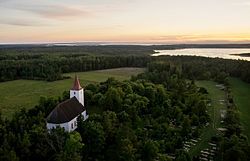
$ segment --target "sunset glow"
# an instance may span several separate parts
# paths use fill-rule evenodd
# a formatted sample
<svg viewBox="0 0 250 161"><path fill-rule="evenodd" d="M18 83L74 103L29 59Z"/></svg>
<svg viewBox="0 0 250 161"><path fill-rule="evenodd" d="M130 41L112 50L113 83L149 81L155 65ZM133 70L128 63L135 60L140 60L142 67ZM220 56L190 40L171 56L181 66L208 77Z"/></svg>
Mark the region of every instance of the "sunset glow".
<svg viewBox="0 0 250 161"><path fill-rule="evenodd" d="M207 1L193 0L186 1L180 0L159 0L155 1L149 0L100 0L59 0L0 0L0 43L30 43L53 42L74 42L97 41L122 42L141 42L164 43L250 43L250 0L211 0Z"/></svg>

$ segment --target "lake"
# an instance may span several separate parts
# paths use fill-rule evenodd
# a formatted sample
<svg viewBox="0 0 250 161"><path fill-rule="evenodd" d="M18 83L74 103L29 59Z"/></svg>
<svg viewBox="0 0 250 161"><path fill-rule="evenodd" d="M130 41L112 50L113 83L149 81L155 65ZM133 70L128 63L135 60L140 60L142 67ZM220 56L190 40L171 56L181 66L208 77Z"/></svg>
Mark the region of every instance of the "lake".
<svg viewBox="0 0 250 161"><path fill-rule="evenodd" d="M237 54L246 53L250 53L250 48L245 49L241 48L202 48L187 48L189 49L185 49L167 50L155 50L156 53L151 56L155 56L169 55L174 56L182 55L191 56L199 56L215 58L218 57L218 58L231 59L238 59L250 61L250 57L246 57L231 55L229 54Z"/></svg>

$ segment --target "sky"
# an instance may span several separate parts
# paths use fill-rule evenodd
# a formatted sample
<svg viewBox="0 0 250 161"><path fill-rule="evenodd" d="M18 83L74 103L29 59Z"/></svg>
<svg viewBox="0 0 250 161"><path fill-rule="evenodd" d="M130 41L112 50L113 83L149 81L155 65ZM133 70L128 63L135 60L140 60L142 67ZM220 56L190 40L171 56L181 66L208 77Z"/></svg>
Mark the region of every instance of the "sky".
<svg viewBox="0 0 250 161"><path fill-rule="evenodd" d="M250 0L0 0L0 43L27 43L60 42L132 42L163 43L171 44L180 43L250 43Z"/></svg>

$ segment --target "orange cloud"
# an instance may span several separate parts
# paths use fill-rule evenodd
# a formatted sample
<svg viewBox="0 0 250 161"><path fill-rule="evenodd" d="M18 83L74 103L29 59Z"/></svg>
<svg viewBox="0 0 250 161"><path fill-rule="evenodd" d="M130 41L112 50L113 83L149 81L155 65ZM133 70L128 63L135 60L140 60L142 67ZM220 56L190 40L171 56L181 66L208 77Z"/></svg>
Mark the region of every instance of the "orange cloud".
<svg viewBox="0 0 250 161"><path fill-rule="evenodd" d="M26 5L24 6L17 6L16 9L33 13L46 18L55 19L72 19L80 17L87 17L93 14L90 13L90 12L78 7L74 6L55 5Z"/></svg>

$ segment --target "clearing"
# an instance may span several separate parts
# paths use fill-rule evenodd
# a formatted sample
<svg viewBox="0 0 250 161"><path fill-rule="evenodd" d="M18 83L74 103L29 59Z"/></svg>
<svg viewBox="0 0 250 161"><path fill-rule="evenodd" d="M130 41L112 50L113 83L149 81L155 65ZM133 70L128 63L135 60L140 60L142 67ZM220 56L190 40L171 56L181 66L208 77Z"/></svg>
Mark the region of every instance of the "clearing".
<svg viewBox="0 0 250 161"><path fill-rule="evenodd" d="M68 79L51 82L31 80L19 80L4 82L0 83L0 109L4 117L11 117L14 112L24 107L28 109L34 107L38 102L41 96L52 97L57 97L62 95L63 91L67 91L71 88L73 81L75 73L68 73L64 76L70 76L72 79ZM81 81L82 86L86 86L86 84L91 83L97 83L105 81L107 78L112 77L116 78L118 80L125 80L130 79L131 75L136 75L143 72L146 69L142 68L116 68L114 69L110 69L94 71L76 73Z"/></svg>

